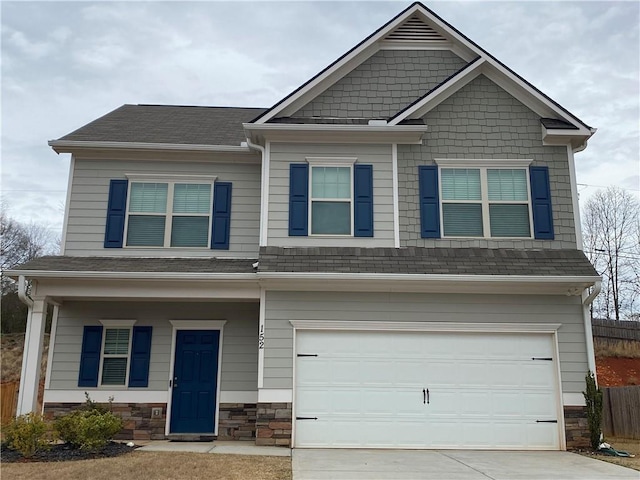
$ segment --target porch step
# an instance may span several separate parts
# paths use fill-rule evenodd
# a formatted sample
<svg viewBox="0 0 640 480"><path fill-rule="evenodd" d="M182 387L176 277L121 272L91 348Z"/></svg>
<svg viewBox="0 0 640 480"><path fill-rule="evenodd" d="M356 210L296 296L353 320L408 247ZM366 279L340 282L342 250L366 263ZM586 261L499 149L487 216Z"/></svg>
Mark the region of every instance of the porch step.
<svg viewBox="0 0 640 480"><path fill-rule="evenodd" d="M170 434L166 436L169 441L184 442L211 442L215 440L217 436L210 434Z"/></svg>

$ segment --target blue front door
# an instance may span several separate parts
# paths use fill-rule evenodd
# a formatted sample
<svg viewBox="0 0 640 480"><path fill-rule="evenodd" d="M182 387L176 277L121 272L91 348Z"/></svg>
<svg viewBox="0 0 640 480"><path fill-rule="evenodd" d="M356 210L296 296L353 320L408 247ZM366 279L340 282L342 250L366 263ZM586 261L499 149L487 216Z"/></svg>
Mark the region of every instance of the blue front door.
<svg viewBox="0 0 640 480"><path fill-rule="evenodd" d="M219 338L221 333L217 330L177 330L174 366L174 374L172 382L172 399L170 433L214 433L217 384Z"/></svg>

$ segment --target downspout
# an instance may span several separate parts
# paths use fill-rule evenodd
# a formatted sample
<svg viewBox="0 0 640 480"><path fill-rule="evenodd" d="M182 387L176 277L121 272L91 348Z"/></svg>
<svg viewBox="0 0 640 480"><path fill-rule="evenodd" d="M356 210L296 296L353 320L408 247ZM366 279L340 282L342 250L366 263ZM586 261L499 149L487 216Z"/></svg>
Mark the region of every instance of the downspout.
<svg viewBox="0 0 640 480"><path fill-rule="evenodd" d="M587 289L583 294L583 314L585 331L588 366L590 371L596 375L596 368L591 319L589 312L589 307L601 290L602 280L597 280L594 285L591 293L585 296Z"/></svg>
<svg viewBox="0 0 640 480"><path fill-rule="evenodd" d="M33 301L28 295L26 291L27 287L25 275L20 275L18 281L18 298L25 304L29 307L33 307Z"/></svg>
<svg viewBox="0 0 640 480"><path fill-rule="evenodd" d="M248 137L246 139L246 145L251 149L259 151L261 154L261 201L260 216L259 239L259 246L266 246L266 221L268 213L266 208L267 202L268 178L267 176L268 168L265 151L265 147L252 143Z"/></svg>

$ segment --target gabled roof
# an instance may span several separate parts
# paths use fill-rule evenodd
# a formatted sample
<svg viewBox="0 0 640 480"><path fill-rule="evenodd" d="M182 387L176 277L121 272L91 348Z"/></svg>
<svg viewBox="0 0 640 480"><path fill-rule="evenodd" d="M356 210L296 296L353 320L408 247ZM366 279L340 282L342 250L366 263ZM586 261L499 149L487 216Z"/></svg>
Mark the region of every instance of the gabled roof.
<svg viewBox="0 0 640 480"><path fill-rule="evenodd" d="M255 116L264 112L265 108L209 107L157 105L136 105L126 104L74 131L60 138L58 142L79 141L164 144L205 145L238 145L246 139L242 124Z"/></svg>
<svg viewBox="0 0 640 480"><path fill-rule="evenodd" d="M320 72L269 109L252 120L252 123L264 123L276 117L287 116L288 111L293 109L292 105L302 102L307 103L316 95L323 91L378 50L382 44L394 36L401 37L408 32L414 31L425 37L422 41L445 43L449 41L456 52L466 54L469 60L479 56L483 61L483 73L492 72L494 79L499 82L511 94L518 97L526 97L525 104L545 117L558 117L579 129L579 134L589 137L594 131L589 126L501 62L421 3L415 2ZM399 122L409 117L395 115L394 122ZM424 25L419 25L421 19ZM410 21L414 24L407 26Z"/></svg>

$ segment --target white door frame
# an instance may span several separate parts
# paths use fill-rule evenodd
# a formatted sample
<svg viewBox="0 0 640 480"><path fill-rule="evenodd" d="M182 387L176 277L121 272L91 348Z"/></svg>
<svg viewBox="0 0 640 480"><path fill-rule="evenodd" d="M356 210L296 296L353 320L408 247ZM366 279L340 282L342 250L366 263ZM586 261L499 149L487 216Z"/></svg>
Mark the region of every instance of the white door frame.
<svg viewBox="0 0 640 480"><path fill-rule="evenodd" d="M218 434L220 395L222 358L223 338L223 330L227 320L170 320L172 327L172 333L169 375L167 385L168 385L167 396L167 411L165 427L165 435L170 435L170 423L171 417L173 382L176 345L177 330L219 330L218 357L218 365L216 387L216 399L213 436Z"/></svg>
<svg viewBox="0 0 640 480"><path fill-rule="evenodd" d="M548 334L552 336L552 344L556 367L555 371L556 407L558 443L560 450L566 450L565 428L563 407L560 363L557 333L562 324L556 323L456 323L448 322L394 322L372 321L349 321L317 320L308 321L300 320L290 320L293 330L293 340L292 359L293 363L292 382L293 387L292 410L292 431L291 444L295 449L296 413L296 364L297 346L296 339L298 330L370 331L382 331L399 332L403 331L416 332L485 333L513 333L528 334L537 333Z"/></svg>

